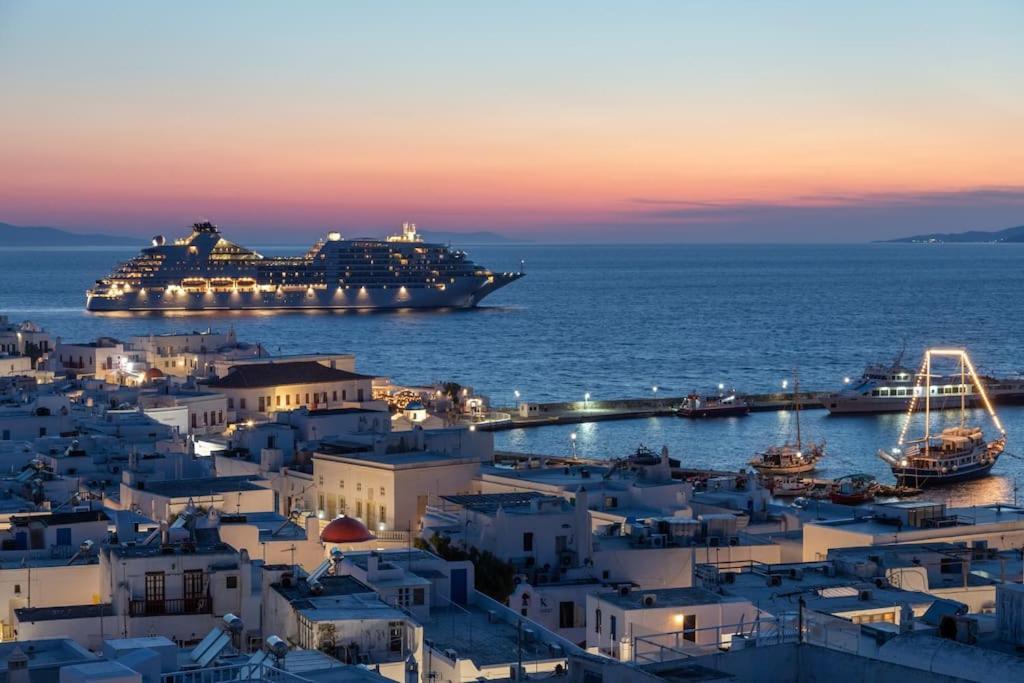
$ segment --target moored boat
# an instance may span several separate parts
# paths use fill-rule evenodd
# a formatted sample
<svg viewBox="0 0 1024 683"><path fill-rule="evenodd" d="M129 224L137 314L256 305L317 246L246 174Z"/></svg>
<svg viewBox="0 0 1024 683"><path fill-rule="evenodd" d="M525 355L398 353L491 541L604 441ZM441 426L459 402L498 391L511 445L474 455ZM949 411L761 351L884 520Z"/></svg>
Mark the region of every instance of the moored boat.
<svg viewBox="0 0 1024 683"><path fill-rule="evenodd" d="M878 456L889 465L899 486L921 488L965 481L988 476L1005 448L1006 433L966 352L961 349L927 349L920 374L924 381L924 432L921 438L909 440L905 438L918 402L916 398L911 400L906 422L901 432L897 447L890 451L880 450ZM968 376L999 434L995 440L987 441L981 426L966 424L966 393L961 393L960 426L944 428L937 435L931 432L931 385L933 357L957 357L960 365L961 384L966 384Z"/></svg>
<svg viewBox="0 0 1024 683"><path fill-rule="evenodd" d="M689 394L677 410L677 415L690 418L702 418L740 416L748 414L750 411L748 403L733 392L728 394L721 393L717 395L701 396L696 393Z"/></svg>
<svg viewBox="0 0 1024 683"><path fill-rule="evenodd" d="M841 477L833 481L829 489L829 498L833 503L845 505L860 505L874 500L877 483L873 476L866 474L853 474Z"/></svg>
<svg viewBox="0 0 1024 683"><path fill-rule="evenodd" d="M782 475L803 474L814 470L817 464L825 454L825 442L807 444L803 444L800 420L799 379L795 376L794 381L793 401L795 411L796 433L796 443L788 442L780 446L772 446L763 451L756 454L749 464L763 475Z"/></svg>

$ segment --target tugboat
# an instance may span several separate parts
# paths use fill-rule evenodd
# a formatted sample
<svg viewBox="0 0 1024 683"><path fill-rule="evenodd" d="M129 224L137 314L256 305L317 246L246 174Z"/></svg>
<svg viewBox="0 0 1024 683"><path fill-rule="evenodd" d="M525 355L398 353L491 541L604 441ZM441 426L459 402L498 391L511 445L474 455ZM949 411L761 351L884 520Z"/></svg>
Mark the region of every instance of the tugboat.
<svg viewBox="0 0 1024 683"><path fill-rule="evenodd" d="M814 470L818 462L824 455L825 442L809 444L805 446L802 441L800 419L799 378L794 374L794 385L793 400L796 418L796 444L788 442L780 446L773 446L755 455L749 464L763 475L782 475L803 474Z"/></svg>
<svg viewBox="0 0 1024 683"><path fill-rule="evenodd" d="M829 498L833 503L845 505L858 505L872 501L875 496L877 484L873 476L866 474L851 474L836 479L829 488Z"/></svg>
<svg viewBox="0 0 1024 683"><path fill-rule="evenodd" d="M896 448L889 452L881 450L877 453L881 459L889 464L899 486L913 487L918 489L987 477L1005 448L1006 433L965 350L961 349L927 349L918 378L924 378L924 391L915 392ZM934 389L931 384L932 357L954 357L959 359L961 385L965 387L968 376L999 434L995 440L986 441L981 426L966 424L967 391L959 391L961 403L960 426L943 429L937 436L931 432L931 399ZM917 393L924 396L924 433L921 438L909 440L905 438L918 402Z"/></svg>
<svg viewBox="0 0 1024 683"><path fill-rule="evenodd" d="M688 395L676 412L678 416L690 418L702 418L740 416L748 414L750 409L746 401L739 397L734 392L726 395L722 392L723 388L720 384L720 391L719 395L701 396L695 392Z"/></svg>

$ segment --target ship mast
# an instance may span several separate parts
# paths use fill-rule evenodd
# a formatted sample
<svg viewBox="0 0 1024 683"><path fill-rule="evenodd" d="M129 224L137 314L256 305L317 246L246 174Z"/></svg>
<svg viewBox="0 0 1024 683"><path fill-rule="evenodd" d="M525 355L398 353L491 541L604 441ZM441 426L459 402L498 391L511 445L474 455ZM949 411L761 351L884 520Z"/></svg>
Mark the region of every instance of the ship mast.
<svg viewBox="0 0 1024 683"><path fill-rule="evenodd" d="M794 392L793 397L796 416L796 431L797 447L798 451L802 451L800 416L799 379L798 373L796 369L794 369Z"/></svg>

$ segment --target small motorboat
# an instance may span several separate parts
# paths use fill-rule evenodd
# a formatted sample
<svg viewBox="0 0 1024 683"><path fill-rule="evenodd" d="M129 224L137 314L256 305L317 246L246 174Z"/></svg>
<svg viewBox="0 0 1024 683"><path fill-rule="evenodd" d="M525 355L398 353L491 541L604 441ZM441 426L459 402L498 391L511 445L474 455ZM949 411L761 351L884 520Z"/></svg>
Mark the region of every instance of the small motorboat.
<svg viewBox="0 0 1024 683"><path fill-rule="evenodd" d="M814 481L810 479L794 477L786 477L776 478L771 481L768 488L775 497L797 497L804 496L810 491L814 484Z"/></svg>
<svg viewBox="0 0 1024 683"><path fill-rule="evenodd" d="M832 484L829 490L829 498L833 503L845 505L860 505L874 500L877 486L877 482L873 476L866 474L851 474L836 479Z"/></svg>
<svg viewBox="0 0 1024 683"><path fill-rule="evenodd" d="M748 414L750 410L748 403L733 392L729 394L720 393L719 395L701 396L696 393L692 393L687 396L676 412L678 416L690 418L709 418L718 417L741 416Z"/></svg>

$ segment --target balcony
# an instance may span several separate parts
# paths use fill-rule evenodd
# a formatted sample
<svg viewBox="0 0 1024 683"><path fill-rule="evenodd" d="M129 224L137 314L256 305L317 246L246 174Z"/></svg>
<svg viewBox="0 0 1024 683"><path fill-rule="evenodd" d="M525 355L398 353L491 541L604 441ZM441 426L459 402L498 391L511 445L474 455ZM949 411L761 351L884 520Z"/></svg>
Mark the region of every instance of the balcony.
<svg viewBox="0 0 1024 683"><path fill-rule="evenodd" d="M209 596L191 598L155 600L134 599L129 602L129 616L134 617L167 616L193 614L212 614L212 601Z"/></svg>

